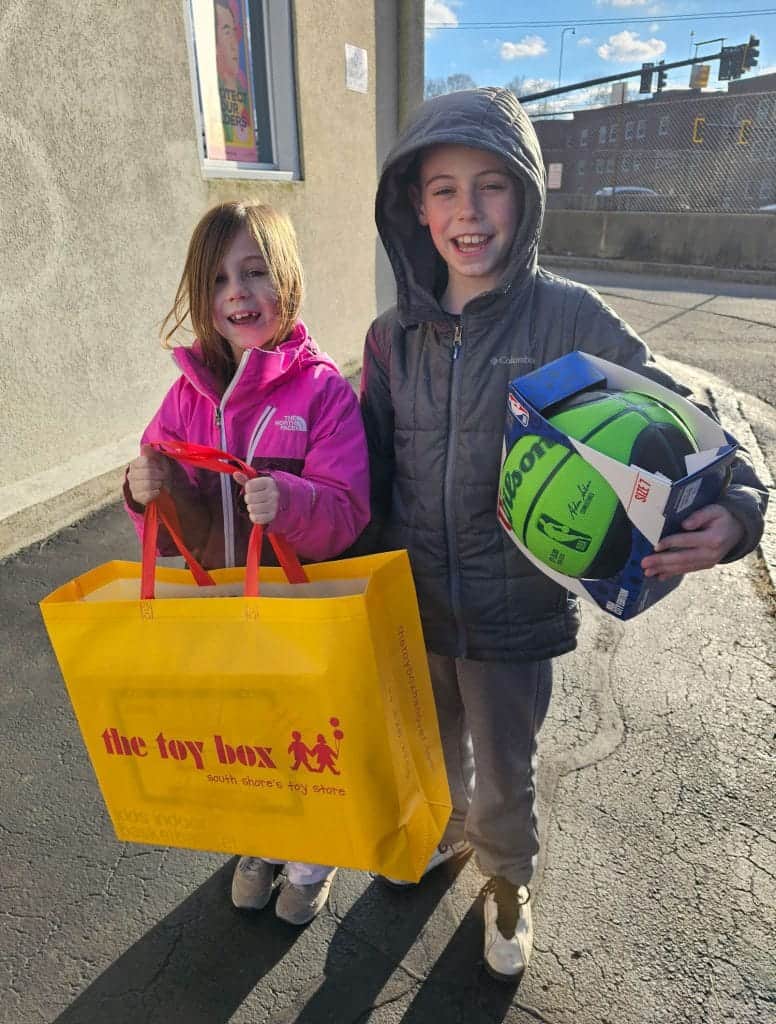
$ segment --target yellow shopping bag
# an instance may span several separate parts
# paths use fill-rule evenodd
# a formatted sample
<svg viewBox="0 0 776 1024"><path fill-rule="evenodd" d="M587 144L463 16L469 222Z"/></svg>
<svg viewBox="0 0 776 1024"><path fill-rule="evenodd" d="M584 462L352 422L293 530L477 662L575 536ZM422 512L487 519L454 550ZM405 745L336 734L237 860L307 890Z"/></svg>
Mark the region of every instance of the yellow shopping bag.
<svg viewBox="0 0 776 1024"><path fill-rule="evenodd" d="M418 880L446 825L451 805L408 554L402 551L300 567L279 542L279 558L298 582L287 582L283 568L261 568L261 595L245 597L246 569L227 569L204 573L154 567L152 529L147 528L143 564L116 561L104 564L60 587L41 602L41 610L117 837L122 840L354 867L412 881ZM257 594L258 529L250 541L248 581ZM168 513L165 520L172 534L176 523Z"/></svg>

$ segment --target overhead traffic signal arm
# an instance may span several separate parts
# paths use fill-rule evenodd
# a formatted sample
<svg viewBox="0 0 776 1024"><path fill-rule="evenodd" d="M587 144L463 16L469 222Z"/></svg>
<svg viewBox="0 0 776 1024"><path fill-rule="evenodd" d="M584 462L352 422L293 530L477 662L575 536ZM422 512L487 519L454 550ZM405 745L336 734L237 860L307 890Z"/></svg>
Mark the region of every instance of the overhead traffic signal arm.
<svg viewBox="0 0 776 1024"><path fill-rule="evenodd" d="M658 75L657 87L659 92L665 87L668 71L716 60L720 61L718 79L722 80L729 78L739 78L743 72L745 58L757 60L759 40L750 36L750 43L732 47L725 47L718 53L672 62L666 64L662 61L656 66L646 62L637 70L626 71L522 95L520 99L521 104L525 104L554 96L565 94L580 89L640 77L641 81L640 92L650 93L653 73Z"/></svg>

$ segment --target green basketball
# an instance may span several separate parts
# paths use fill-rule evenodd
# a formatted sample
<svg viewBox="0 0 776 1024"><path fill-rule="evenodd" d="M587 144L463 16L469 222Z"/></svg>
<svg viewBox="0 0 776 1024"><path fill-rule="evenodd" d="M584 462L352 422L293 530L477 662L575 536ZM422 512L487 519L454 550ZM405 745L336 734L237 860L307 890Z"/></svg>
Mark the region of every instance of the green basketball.
<svg viewBox="0 0 776 1024"><path fill-rule="evenodd" d="M520 542L539 560L565 575L577 578L602 579L613 575L625 566L631 547L631 524L614 491L598 471L577 453L556 442L534 435L523 435L505 458L500 477L500 496L504 512ZM684 456L698 450L690 430L672 410L655 399L638 393L597 390L583 393L558 406L547 418L558 430L619 461L676 480L687 474Z"/></svg>

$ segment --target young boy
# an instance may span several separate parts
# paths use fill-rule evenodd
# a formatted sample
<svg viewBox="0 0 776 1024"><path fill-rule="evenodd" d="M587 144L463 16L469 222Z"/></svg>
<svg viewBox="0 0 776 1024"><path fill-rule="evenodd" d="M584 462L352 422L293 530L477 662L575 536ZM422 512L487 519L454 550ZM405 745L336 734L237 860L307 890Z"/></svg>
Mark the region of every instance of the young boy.
<svg viewBox="0 0 776 1024"><path fill-rule="evenodd" d="M373 521L365 541L372 549L408 548L416 582L453 803L448 829L427 870L473 849L486 877L484 958L487 969L498 978L517 979L527 965L533 946L529 887L538 853L534 784L536 737L549 705L553 658L574 649L580 616L576 600L531 565L506 536L496 519L498 478L508 381L578 348L645 374L685 395L688 391L659 370L642 341L589 289L538 269L537 252L545 200L544 166L533 126L510 91L486 88L440 96L421 106L385 162L376 200L376 223L395 272L399 303L372 323L366 341L362 381L362 406L371 456ZM741 557L755 548L762 531L766 492L743 455L735 463L730 487L719 501L686 518L683 534L665 539L643 563L647 574L666 578Z"/></svg>

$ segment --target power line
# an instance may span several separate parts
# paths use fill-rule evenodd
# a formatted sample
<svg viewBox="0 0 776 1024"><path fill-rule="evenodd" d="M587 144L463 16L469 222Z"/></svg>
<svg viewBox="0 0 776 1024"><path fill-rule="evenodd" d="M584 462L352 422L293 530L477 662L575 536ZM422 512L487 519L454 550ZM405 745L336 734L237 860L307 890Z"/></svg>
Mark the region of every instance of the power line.
<svg viewBox="0 0 776 1024"><path fill-rule="evenodd" d="M697 21L776 15L776 7L767 9L752 9L731 13L706 13L645 17L593 19L567 19L559 21L460 22L454 25L440 22L426 21L426 28L437 31L450 30L461 30L519 28L557 28L567 25L570 20L578 27L585 26L650 23L658 23L689 21Z"/></svg>

